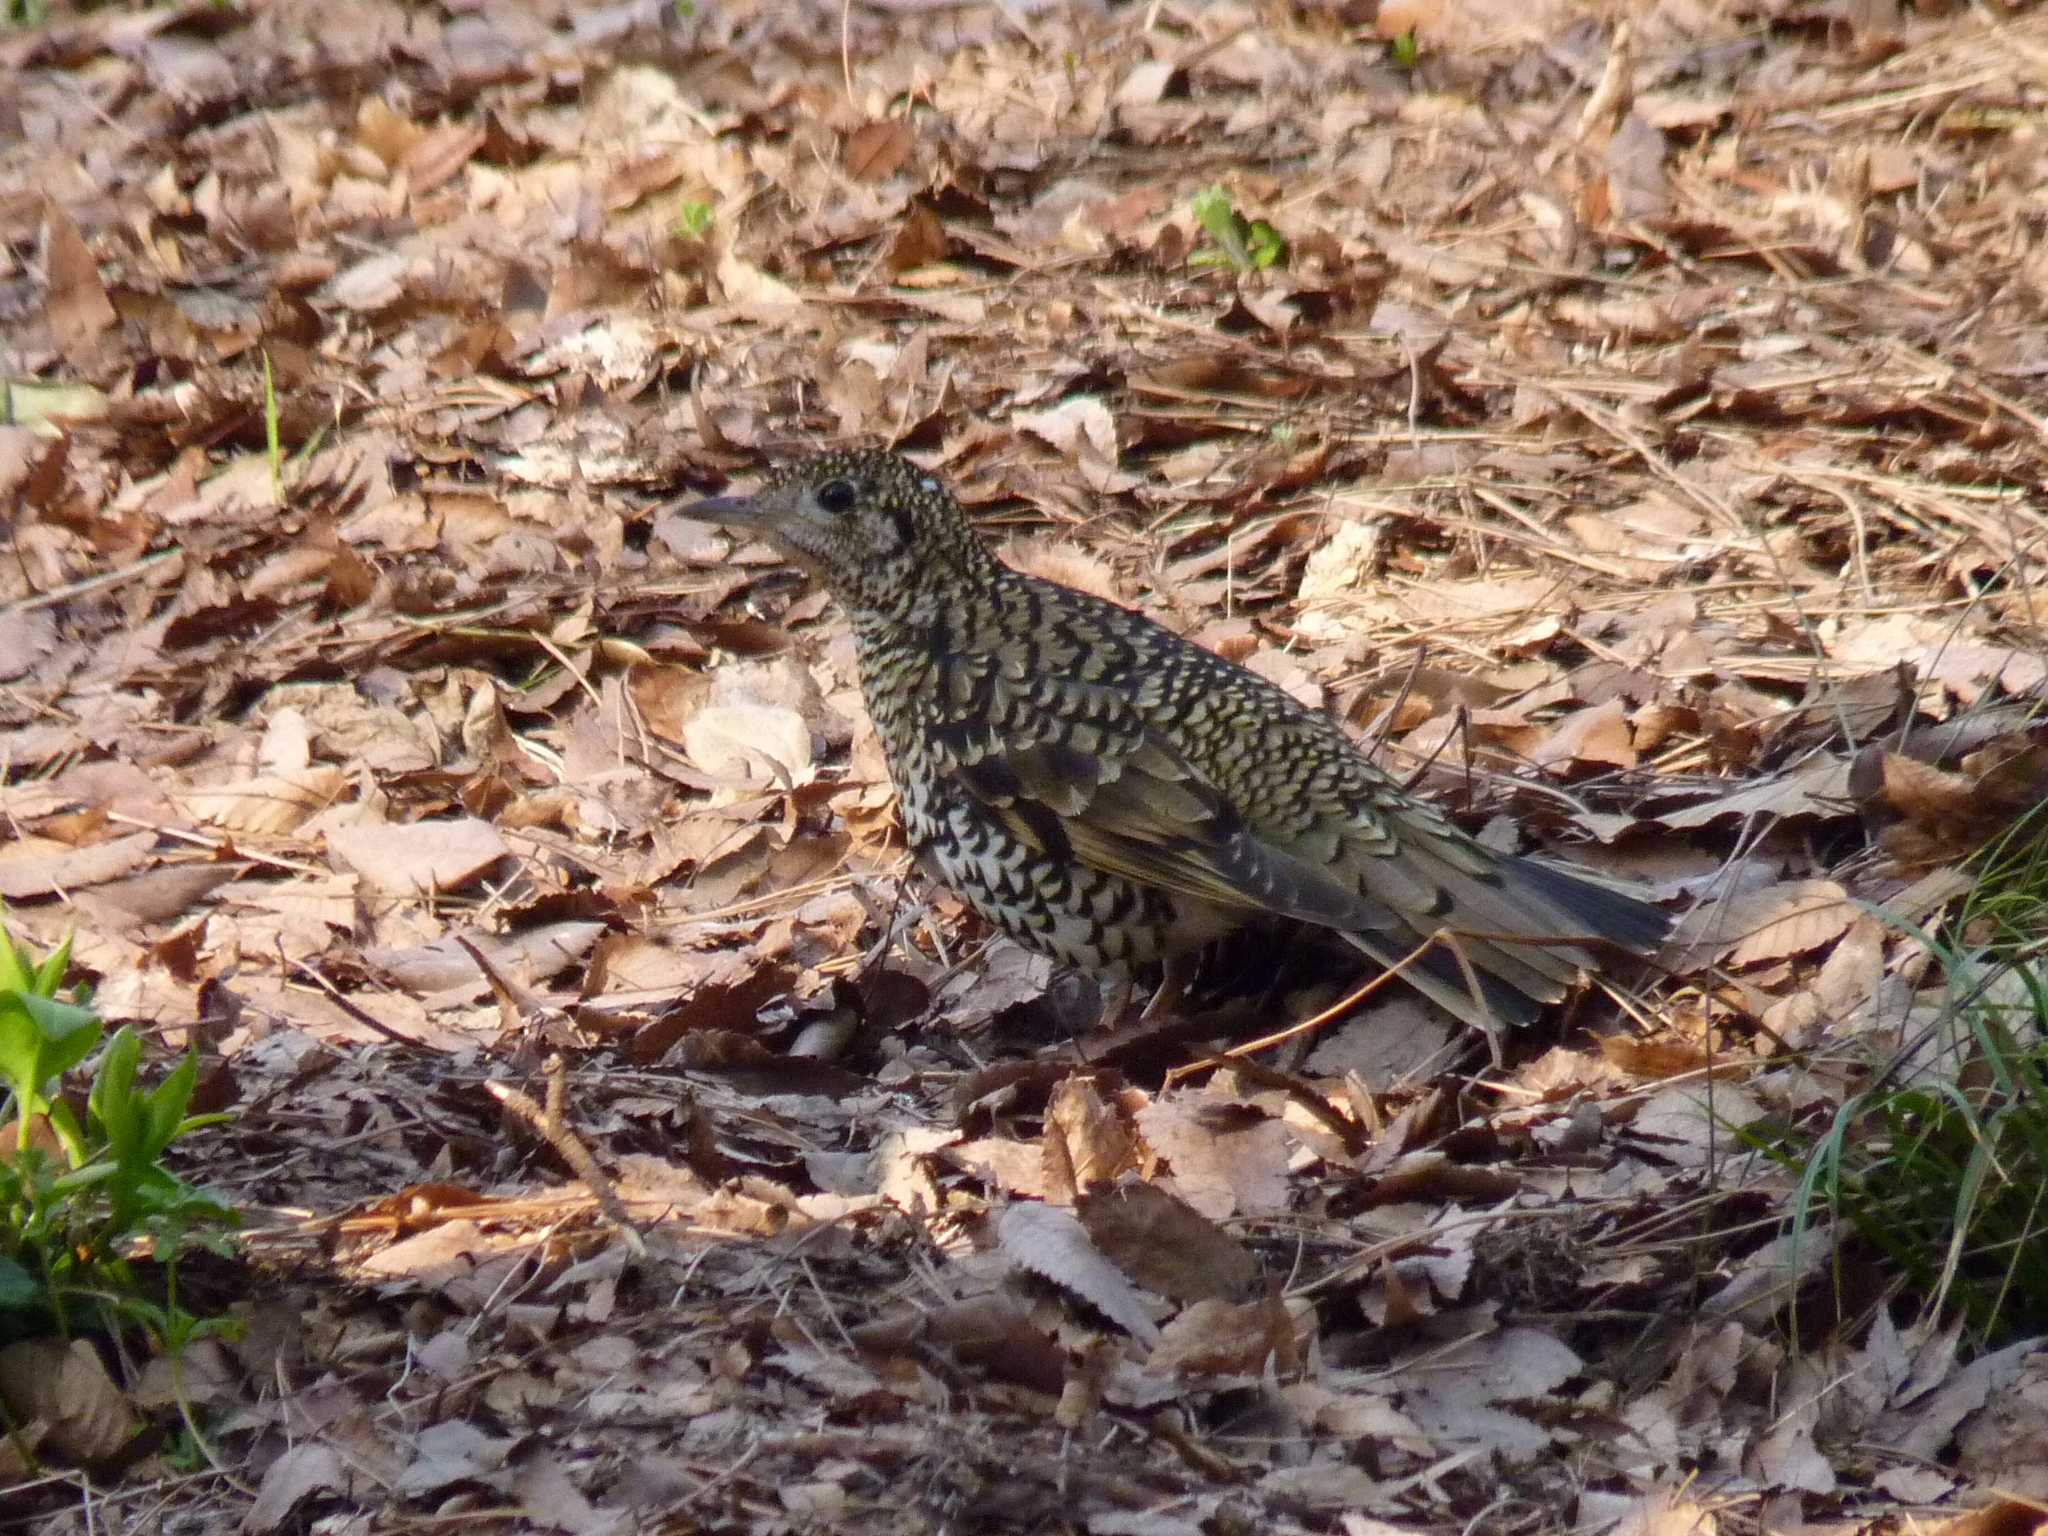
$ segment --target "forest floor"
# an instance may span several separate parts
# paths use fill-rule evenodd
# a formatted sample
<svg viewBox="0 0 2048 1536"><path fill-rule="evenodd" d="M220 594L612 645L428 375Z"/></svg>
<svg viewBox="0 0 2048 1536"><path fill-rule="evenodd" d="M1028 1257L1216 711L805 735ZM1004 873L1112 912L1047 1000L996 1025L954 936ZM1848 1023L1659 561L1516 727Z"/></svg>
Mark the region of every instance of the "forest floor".
<svg viewBox="0 0 2048 1536"><path fill-rule="evenodd" d="M200 1106L233 1118L180 1144L180 1170L244 1209L239 1258L187 1264L184 1294L239 1323L182 1356L17 1386L0 1519L34 1531L1280 1533L2032 1529L2048 1488L2048 1348L1970 1318L1811 1201L1784 1157L1884 1082L1967 1088L1975 1061L1946 964L1982 846L2013 828L2048 784L2041 589L2048 558L2048 15L2028 7L1795 0L1321 4L711 0L606 5L202 0L0 29L0 516L0 890L15 932L74 952L103 1012L201 1060ZM1015 563L1117 597L1339 715L1379 760L1481 833L1637 880L1681 922L1651 977L1593 989L1491 1058L1484 1045L1392 988L1288 1045L1240 1051L1308 1006L1277 1007L1223 1037L1078 1033L1088 989L1004 943L911 869L838 611L766 550L656 513L815 446L894 443L947 481Z"/></svg>

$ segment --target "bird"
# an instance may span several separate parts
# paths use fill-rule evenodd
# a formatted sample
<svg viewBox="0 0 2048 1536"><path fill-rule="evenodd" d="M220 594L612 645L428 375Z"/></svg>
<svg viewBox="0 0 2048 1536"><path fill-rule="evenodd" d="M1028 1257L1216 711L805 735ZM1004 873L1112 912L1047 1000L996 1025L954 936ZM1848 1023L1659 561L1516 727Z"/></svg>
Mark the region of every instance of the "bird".
<svg viewBox="0 0 2048 1536"><path fill-rule="evenodd" d="M1323 930L1458 1018L1487 1030L1529 1022L1587 975L1653 952L1669 933L1670 917L1648 901L1539 857L1492 851L1372 762L1337 723L1252 672L1111 601L1015 570L999 561L938 478L891 450L862 449L817 453L773 469L751 493L670 501L670 513L758 536L820 580L851 622L865 701L882 746L909 845L988 922L1029 949L1093 974L1127 1004L1140 978L1160 977L1145 1018L1174 1006L1210 945L1267 928Z"/></svg>

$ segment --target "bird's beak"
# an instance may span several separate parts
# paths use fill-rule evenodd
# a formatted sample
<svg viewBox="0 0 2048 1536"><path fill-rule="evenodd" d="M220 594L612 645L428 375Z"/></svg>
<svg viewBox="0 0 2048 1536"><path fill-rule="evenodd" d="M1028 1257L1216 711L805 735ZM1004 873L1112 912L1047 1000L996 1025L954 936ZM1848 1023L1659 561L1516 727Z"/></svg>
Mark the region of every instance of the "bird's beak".
<svg viewBox="0 0 2048 1536"><path fill-rule="evenodd" d="M755 498L743 496L723 496L708 498L681 496L656 506L651 513L651 525L655 536L671 549L677 551L701 547L699 535L682 531L678 524L711 524L750 534L763 528L765 521Z"/></svg>
<svg viewBox="0 0 2048 1536"><path fill-rule="evenodd" d="M754 498L742 496L722 496L691 501L679 498L660 508L658 515L698 522L722 524L739 527L758 527L762 520L761 512Z"/></svg>
<svg viewBox="0 0 2048 1536"><path fill-rule="evenodd" d="M800 563L811 558L808 546L816 540L800 509L792 509L792 488L784 486L753 495L732 495L693 500L680 498L660 508L654 526L657 534L665 523L686 522L717 525L760 537Z"/></svg>

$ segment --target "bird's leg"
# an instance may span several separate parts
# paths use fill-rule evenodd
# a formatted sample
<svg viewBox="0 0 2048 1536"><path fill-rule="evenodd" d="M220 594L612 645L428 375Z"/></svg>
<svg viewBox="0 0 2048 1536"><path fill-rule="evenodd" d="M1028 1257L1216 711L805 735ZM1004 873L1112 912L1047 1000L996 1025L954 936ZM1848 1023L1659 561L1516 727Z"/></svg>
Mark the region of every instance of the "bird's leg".
<svg viewBox="0 0 2048 1536"><path fill-rule="evenodd" d="M1145 1026L1174 1015L1197 968L1192 956L1176 956L1165 960L1161 982L1134 1022L1137 1026ZM1111 1027L1123 1022L1132 1002L1135 985L1129 974L1121 973L1104 987L1097 1027Z"/></svg>
<svg viewBox="0 0 2048 1536"><path fill-rule="evenodd" d="M1139 1023L1148 1024L1176 1012L1197 969L1197 959L1193 954L1176 953L1165 959L1161 983L1139 1016Z"/></svg>

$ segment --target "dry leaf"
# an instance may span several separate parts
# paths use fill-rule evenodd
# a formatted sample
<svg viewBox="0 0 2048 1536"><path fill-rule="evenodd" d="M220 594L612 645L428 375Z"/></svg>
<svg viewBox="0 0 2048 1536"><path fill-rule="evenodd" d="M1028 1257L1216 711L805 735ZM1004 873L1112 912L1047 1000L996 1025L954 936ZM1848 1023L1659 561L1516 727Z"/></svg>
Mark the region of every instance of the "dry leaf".
<svg viewBox="0 0 2048 1536"><path fill-rule="evenodd" d="M280 1529L302 1502L316 1495L335 1493L351 1486L352 1476L335 1446L310 1439L285 1449L265 1472L255 1500L245 1513L240 1529L255 1536Z"/></svg>
<svg viewBox="0 0 2048 1536"><path fill-rule="evenodd" d="M682 726L680 739L692 763L713 779L737 785L772 785L786 789L809 782L814 776L811 732L802 715L791 709L757 704L706 704Z"/></svg>
<svg viewBox="0 0 2048 1536"><path fill-rule="evenodd" d="M1563 762L1583 762L1603 767L1634 768L1638 758L1622 700L1617 699L1570 714L1527 752L1532 762L1546 766Z"/></svg>
<svg viewBox="0 0 2048 1536"><path fill-rule="evenodd" d="M1070 1203L1076 1195L1113 1180L1133 1165L1136 1155L1135 1141L1119 1106L1104 1101L1091 1077L1070 1076L1056 1086L1046 1110L1043 1151L1047 1187L1059 1203Z"/></svg>
<svg viewBox="0 0 2048 1536"><path fill-rule="evenodd" d="M881 182L896 174L908 160L915 143L914 129L908 117L894 117L864 124L846 136L842 148L842 162L848 174L861 181Z"/></svg>
<svg viewBox="0 0 2048 1536"><path fill-rule="evenodd" d="M1157 1185L1126 1178L1112 1187L1087 1191L1078 1202L1078 1216L1098 1249L1139 1284L1180 1301L1241 1297L1258 1281L1259 1265L1251 1253L1201 1213Z"/></svg>
<svg viewBox="0 0 2048 1536"><path fill-rule="evenodd" d="M1084 443L1103 462L1114 465L1118 458L1118 446L1114 422L1106 405L1099 397L1074 396L1049 409L1016 413L1010 420L1014 427L1039 437L1070 457L1079 457Z"/></svg>
<svg viewBox="0 0 2048 1536"><path fill-rule="evenodd" d="M801 307L802 301L795 290L734 254L728 253L718 260L717 277L727 303L758 320L772 322Z"/></svg>
<svg viewBox="0 0 2048 1536"><path fill-rule="evenodd" d="M1239 1304L1217 1299L1199 1300L1162 1328L1159 1342L1146 1362L1149 1370L1162 1375L1262 1375L1270 1364L1281 1376L1291 1375L1299 1368L1300 1350L1293 1319L1277 1297Z"/></svg>
<svg viewBox="0 0 2048 1536"><path fill-rule="evenodd" d="M1018 1200L1004 1207L996 1222L1001 1251L1016 1265L1049 1281L1086 1302L1110 1321L1147 1346L1157 1341L1158 1330L1140 1296L1127 1278L1092 1244L1081 1222L1068 1209Z"/></svg>
<svg viewBox="0 0 2048 1536"><path fill-rule="evenodd" d="M1643 1496L1610 1530L1609 1536L1718 1536L1718 1522L1713 1512L1667 1489L1659 1489Z"/></svg>
<svg viewBox="0 0 2048 1536"><path fill-rule="evenodd" d="M141 833L77 847L41 837L21 837L0 847L0 897L17 900L67 892L110 881L128 874L153 853L157 840L154 833Z"/></svg>
<svg viewBox="0 0 2048 1536"><path fill-rule="evenodd" d="M1137 1113L1138 1126L1147 1143L1164 1159L1172 1171L1169 1188L1193 1208L1214 1220L1240 1215L1276 1214L1287 1204L1286 1164L1292 1141L1282 1122L1195 1094L1180 1094L1152 1101Z"/></svg>
<svg viewBox="0 0 2048 1536"><path fill-rule="evenodd" d="M951 243L939 218L930 208L920 204L912 208L891 242L885 260L886 268L896 276L944 259L949 252Z"/></svg>
<svg viewBox="0 0 2048 1536"><path fill-rule="evenodd" d="M419 896L460 889L475 880L510 851L494 826L473 817L403 824L366 823L328 828L325 835L329 850L357 873L367 887L392 896Z"/></svg>
<svg viewBox="0 0 2048 1536"><path fill-rule="evenodd" d="M0 1347L0 1395L13 1425L38 1425L37 1444L44 1453L74 1465L89 1465L116 1456L135 1433L139 1423L125 1396L110 1378L93 1344L85 1339L69 1341L47 1338L20 1341Z"/></svg>
<svg viewBox="0 0 2048 1536"><path fill-rule="evenodd" d="M44 257L49 288L49 316L51 326L74 369L87 367L96 351L98 340L118 319L91 252L73 220L57 200L51 199L45 204Z"/></svg>
<svg viewBox="0 0 2048 1536"><path fill-rule="evenodd" d="M348 784L343 769L332 764L313 764L300 769L187 792L180 797L187 812L196 819L240 834L274 837L289 833L340 799Z"/></svg>
<svg viewBox="0 0 2048 1536"><path fill-rule="evenodd" d="M1708 943L1733 967L1749 966L1818 948L1843 934L1859 914L1840 885L1821 879L1783 882L1739 894L1713 912L1706 926Z"/></svg>

